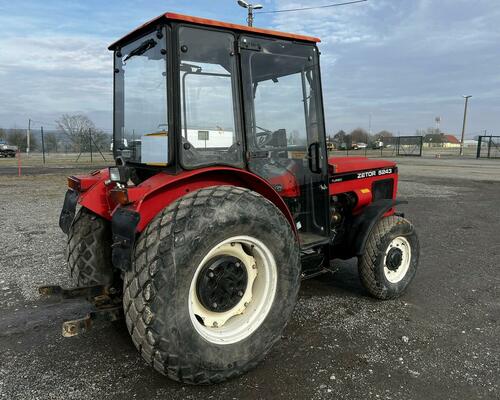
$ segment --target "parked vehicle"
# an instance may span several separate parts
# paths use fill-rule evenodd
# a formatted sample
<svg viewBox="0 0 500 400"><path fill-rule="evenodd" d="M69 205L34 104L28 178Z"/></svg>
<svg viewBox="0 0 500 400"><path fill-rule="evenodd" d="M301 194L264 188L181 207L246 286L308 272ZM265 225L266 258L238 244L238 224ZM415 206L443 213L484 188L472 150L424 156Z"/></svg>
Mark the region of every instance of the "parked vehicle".
<svg viewBox="0 0 500 400"><path fill-rule="evenodd" d="M352 145L352 149L354 150L365 149L367 148L367 144L366 143L358 142L360 143L355 143Z"/></svg>
<svg viewBox="0 0 500 400"><path fill-rule="evenodd" d="M41 293L88 297L96 307L90 315L63 324L64 336L73 336L90 328L94 319L116 320L123 315L133 342L149 365L174 380L195 384L216 383L240 375L257 365L280 337L295 305L301 279L329 272L331 259L357 257L360 279L367 292L378 299L396 298L408 287L416 272L419 255L418 239L413 225L396 211L398 174L395 162L357 157L328 157L323 112L317 38L248 27L166 12L109 46L114 53L114 143L123 143L127 132L134 131L140 142L129 140L128 145L114 148L116 166L68 178L68 188L60 217L60 227L68 235L67 248L69 271L78 288L66 290L56 287L41 287ZM157 132L159 124L168 124L168 129Z"/></svg>
<svg viewBox="0 0 500 400"><path fill-rule="evenodd" d="M14 158L18 150L18 147L13 145L9 145L5 142L4 141L0 141L0 157L9 157Z"/></svg>

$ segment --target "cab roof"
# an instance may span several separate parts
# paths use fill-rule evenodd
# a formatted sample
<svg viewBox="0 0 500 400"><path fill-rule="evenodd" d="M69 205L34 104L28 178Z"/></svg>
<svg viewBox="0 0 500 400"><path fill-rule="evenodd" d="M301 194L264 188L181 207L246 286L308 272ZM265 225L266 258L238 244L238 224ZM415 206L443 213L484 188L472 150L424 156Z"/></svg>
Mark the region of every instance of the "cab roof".
<svg viewBox="0 0 500 400"><path fill-rule="evenodd" d="M109 46L108 49L113 50L130 41L135 37L148 30L157 24L171 21L186 22L206 26L224 28L234 31L251 33L279 38L290 39L300 41L316 43L320 42L320 38L309 36L289 33L266 29L251 27L244 25L242 25L185 15L175 13L167 12L155 18L140 26Z"/></svg>

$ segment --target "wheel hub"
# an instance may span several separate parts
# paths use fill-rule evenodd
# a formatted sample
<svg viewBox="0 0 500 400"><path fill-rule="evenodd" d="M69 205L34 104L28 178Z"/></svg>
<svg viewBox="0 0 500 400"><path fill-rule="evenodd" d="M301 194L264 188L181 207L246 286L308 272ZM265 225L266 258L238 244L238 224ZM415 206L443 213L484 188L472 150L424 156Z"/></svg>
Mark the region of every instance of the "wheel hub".
<svg viewBox="0 0 500 400"><path fill-rule="evenodd" d="M406 237L402 236L398 236L390 242L385 253L383 264L385 278L391 283L398 283L405 277L410 267L412 256L412 251L410 243Z"/></svg>
<svg viewBox="0 0 500 400"><path fill-rule="evenodd" d="M198 277L196 289L199 300L206 309L213 312L225 312L236 306L241 300L246 290L248 282L248 275L245 267L243 263L239 258L231 256L220 256L209 260L200 272Z"/></svg>
<svg viewBox="0 0 500 400"><path fill-rule="evenodd" d="M253 288L258 272L255 258L246 252L240 243L230 241L214 248L200 265L199 269L192 282L190 292L190 305L197 322L205 327L220 329L232 318L245 313L253 298ZM242 271L236 266L239 262Z"/></svg>
<svg viewBox="0 0 500 400"><path fill-rule="evenodd" d="M394 247L389 250L389 251L386 258L386 264L387 268L391 271L396 271L401 265L403 258L403 252L398 248Z"/></svg>

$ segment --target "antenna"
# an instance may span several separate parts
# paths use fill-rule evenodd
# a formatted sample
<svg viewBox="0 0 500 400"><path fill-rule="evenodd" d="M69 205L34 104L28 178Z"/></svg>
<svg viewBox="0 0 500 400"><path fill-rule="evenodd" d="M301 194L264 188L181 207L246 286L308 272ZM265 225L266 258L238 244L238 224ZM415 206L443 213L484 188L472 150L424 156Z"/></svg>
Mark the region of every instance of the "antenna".
<svg viewBox="0 0 500 400"><path fill-rule="evenodd" d="M248 26L252 27L253 26L254 16L254 10L258 10L263 8L263 5L259 4L255 4L255 5L251 4L244 0L237 0L238 5L248 10L247 18Z"/></svg>

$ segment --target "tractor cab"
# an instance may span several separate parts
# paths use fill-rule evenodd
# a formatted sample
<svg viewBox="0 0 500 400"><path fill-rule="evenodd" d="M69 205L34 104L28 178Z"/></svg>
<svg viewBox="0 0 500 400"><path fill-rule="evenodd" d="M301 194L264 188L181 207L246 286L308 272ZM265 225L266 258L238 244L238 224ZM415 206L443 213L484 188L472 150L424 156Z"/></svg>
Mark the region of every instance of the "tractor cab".
<svg viewBox="0 0 500 400"><path fill-rule="evenodd" d="M132 167L141 180L161 170L173 175L196 169L225 166L249 171L266 180L283 199L292 214L303 245L328 241L328 171L319 64L318 39L167 13L121 39L110 47L114 52L114 153L117 163Z"/></svg>
<svg viewBox="0 0 500 400"><path fill-rule="evenodd" d="M70 178L58 224L67 235L67 260L70 273L78 287L70 290L55 286L40 287L40 293L68 298L86 297L94 307L85 317L63 323L63 336L73 336L90 329L93 320L112 321L124 317L132 340L148 364L174 380L195 384L218 383L241 374L256 366L280 337L294 309L301 280L324 273L335 273L330 263L334 258L357 258L361 282L369 294L380 299L396 298L406 289L416 273L420 246L413 225L396 211L397 169L393 162L356 157L327 159L319 63L318 39L167 13L149 22L109 47L114 51L114 128L113 149L117 165Z"/></svg>

